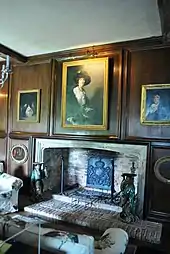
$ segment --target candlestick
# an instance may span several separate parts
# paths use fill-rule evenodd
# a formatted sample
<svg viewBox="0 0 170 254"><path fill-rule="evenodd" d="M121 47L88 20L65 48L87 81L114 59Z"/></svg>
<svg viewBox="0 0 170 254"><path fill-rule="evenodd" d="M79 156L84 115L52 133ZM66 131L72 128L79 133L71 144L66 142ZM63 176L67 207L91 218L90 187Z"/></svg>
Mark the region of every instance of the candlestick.
<svg viewBox="0 0 170 254"><path fill-rule="evenodd" d="M9 68L10 58L7 54L6 59L6 68L8 71Z"/></svg>

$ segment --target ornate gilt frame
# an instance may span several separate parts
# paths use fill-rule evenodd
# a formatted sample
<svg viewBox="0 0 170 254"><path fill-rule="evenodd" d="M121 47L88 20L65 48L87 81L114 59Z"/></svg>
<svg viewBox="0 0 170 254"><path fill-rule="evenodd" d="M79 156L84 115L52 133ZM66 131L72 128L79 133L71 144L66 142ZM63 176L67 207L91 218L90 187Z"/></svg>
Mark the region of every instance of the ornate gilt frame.
<svg viewBox="0 0 170 254"><path fill-rule="evenodd" d="M87 130L105 130L107 129L108 119L108 57L103 57L101 58L97 58L81 60L72 61L68 62L64 62L62 68L62 94L61 113L61 126L64 128L69 128ZM67 99L67 95L66 97L68 82L67 78L68 76L68 71L70 67L83 66L90 64L91 65L97 63L101 63L99 62L103 63L104 69L103 68L104 73L103 88L103 106L102 117L103 121L102 124L98 125L91 124L87 125L75 124L77 125L72 124L68 124L66 121L66 115L67 107L66 109Z"/></svg>
<svg viewBox="0 0 170 254"><path fill-rule="evenodd" d="M40 89L35 89L33 90L20 90L18 91L17 104L17 121L20 122L32 123L34 122L36 123L40 121ZM20 102L22 94L29 94L31 93L36 93L37 99L36 112L36 116L35 120L33 119L29 120L31 119L21 119L20 116Z"/></svg>
<svg viewBox="0 0 170 254"><path fill-rule="evenodd" d="M151 90L155 90L157 92L159 90L169 89L170 91L170 84L148 84L146 85L142 85L141 98L141 102L140 119L140 123L143 125L170 125L170 119L166 120L161 120L151 121L146 119L146 110L147 108L146 103L147 95L147 91Z"/></svg>

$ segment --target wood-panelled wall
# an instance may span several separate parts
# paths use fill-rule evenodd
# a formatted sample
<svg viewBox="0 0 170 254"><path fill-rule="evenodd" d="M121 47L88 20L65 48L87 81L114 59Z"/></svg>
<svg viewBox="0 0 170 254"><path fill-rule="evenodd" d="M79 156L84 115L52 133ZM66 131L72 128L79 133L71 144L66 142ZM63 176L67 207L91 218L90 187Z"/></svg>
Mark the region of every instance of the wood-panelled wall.
<svg viewBox="0 0 170 254"><path fill-rule="evenodd" d="M28 133L29 137L32 134L47 134L49 131L49 119L50 111L51 77L51 63L43 63L41 64L36 64L28 66L17 66L13 68L13 75L11 83L11 92L10 109L11 107L10 114L10 118L9 131L12 136L16 133ZM32 90L34 89L40 89L40 99L41 97L40 106L40 122L36 123L21 122L17 122L17 108L18 90Z"/></svg>
<svg viewBox="0 0 170 254"><path fill-rule="evenodd" d="M86 48L68 51L29 58L28 63L21 65L14 66L12 75L9 83L6 83L0 94L1 119L0 128L0 159L6 162L8 172L17 175L23 175L23 177L27 177L31 168L30 158L27 162L22 165L18 165L10 158L10 151L13 145L18 144L24 144L29 150L29 154L32 154L30 143L32 142L32 137L52 136L54 138L72 138L88 140L108 140L114 142L122 141L139 143L144 141L149 144L147 176L146 180L145 205L146 217L163 220L169 220L170 216L170 204L167 197L170 190L170 186L159 182L154 174L154 164L157 159L163 156L170 156L170 126L144 126L140 124L140 113L141 85L153 83L170 83L170 74L169 70L170 62L170 45L163 45L161 38L157 38L118 44L114 44L99 46L95 46L96 57L109 56L109 106L108 110L109 128L105 131L90 131L63 129L61 126L61 102L62 104L61 91L62 63L65 61L88 58L87 52L90 52L91 48ZM17 122L16 111L17 113L17 96L19 90L30 90L33 89L40 89L41 93L40 112L40 123L29 123Z"/></svg>
<svg viewBox="0 0 170 254"><path fill-rule="evenodd" d="M125 138L130 139L134 139L138 138L143 139L159 139L163 140L169 139L170 135L170 126L149 126L141 125L139 120L140 118L140 112L141 90L141 85L146 84L170 84L170 70L169 72L170 60L169 56L170 54L170 48L159 48L155 49L149 50L144 50L140 49L136 51L131 52L129 61L128 66L128 71L129 75L128 79L127 106L128 112L126 121L125 134Z"/></svg>

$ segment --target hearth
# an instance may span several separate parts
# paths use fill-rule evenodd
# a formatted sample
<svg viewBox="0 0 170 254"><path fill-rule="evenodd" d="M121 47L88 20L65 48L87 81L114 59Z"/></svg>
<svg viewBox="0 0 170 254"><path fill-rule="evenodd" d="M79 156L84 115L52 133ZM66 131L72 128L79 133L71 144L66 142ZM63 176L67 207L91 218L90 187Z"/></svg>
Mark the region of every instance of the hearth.
<svg viewBox="0 0 170 254"><path fill-rule="evenodd" d="M117 212L111 211L106 209L102 209L99 207L85 207L84 205L75 203L69 203L69 202L64 195L64 199L62 199L62 196L58 196L61 198L57 200L56 199L52 199L48 201L44 201L40 203L31 205L24 208L25 211L31 213L29 214L37 215L49 221L56 222L56 224L58 220L83 226L98 230L103 232L109 228L122 228L128 233L129 237L134 238L152 243L160 243L161 236L162 232L162 224L149 221L145 221L141 220L131 224L127 223L121 221Z"/></svg>

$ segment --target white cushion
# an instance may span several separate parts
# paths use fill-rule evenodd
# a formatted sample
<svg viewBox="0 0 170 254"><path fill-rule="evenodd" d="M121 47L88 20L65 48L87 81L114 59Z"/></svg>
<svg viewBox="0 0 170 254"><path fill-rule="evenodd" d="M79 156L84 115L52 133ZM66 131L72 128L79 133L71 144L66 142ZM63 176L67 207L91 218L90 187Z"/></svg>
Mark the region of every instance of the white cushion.
<svg viewBox="0 0 170 254"><path fill-rule="evenodd" d="M128 234L123 230L119 228L110 228L108 229L107 229L99 240L95 242L95 254L122 254L125 252L128 242Z"/></svg>

